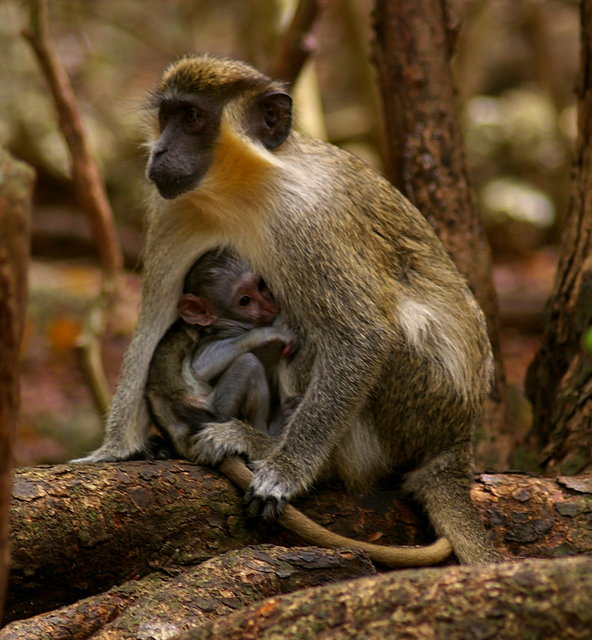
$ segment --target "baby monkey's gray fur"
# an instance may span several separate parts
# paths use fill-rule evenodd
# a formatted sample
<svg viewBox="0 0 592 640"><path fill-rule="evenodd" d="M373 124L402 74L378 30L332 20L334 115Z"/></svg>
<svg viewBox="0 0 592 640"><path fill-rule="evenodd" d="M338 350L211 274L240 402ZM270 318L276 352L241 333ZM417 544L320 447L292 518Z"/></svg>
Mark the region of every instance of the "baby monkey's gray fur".
<svg viewBox="0 0 592 640"><path fill-rule="evenodd" d="M209 450L203 443L212 429L222 433L226 427L206 424L238 418L245 420L244 431L256 429L267 435L270 421L271 398L270 387L276 385L276 368L282 351L291 349L294 341L292 333L280 325L271 326L279 311L267 287L245 262L230 252L213 250L200 257L185 278L184 292L178 304L180 317L169 329L156 348L150 367L146 389L146 395L151 414L156 424L171 440L177 452L187 459L200 463L218 462L230 452L235 453L237 444L228 442L226 447L219 447L215 460L203 458L200 452ZM253 434L247 453L255 457L255 445L262 446ZM261 354L267 367L254 352ZM261 458L262 451L260 447L257 452Z"/></svg>

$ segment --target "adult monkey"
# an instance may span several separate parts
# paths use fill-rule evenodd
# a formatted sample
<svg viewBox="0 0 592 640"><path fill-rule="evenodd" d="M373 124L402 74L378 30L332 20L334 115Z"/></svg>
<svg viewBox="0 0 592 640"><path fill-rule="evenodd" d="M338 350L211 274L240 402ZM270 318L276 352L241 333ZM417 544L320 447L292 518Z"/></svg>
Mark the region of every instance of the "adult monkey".
<svg viewBox="0 0 592 640"><path fill-rule="evenodd" d="M121 460L139 452L145 444L148 421L143 393L149 363L155 346L173 320L185 273L199 255L219 245L233 248L265 279L281 306L284 322L296 334L299 349L282 375L284 395L304 395L271 454L259 462L248 495L250 512L270 517L279 513L285 502L308 488L316 478L337 472L351 487L364 487L395 469L407 472L405 484L426 509L437 533L448 538L462 563L498 562L502 557L491 545L469 497L473 431L482 416L483 403L490 387L492 360L482 313L430 226L418 211L384 179L353 156L329 144L304 137L291 129L291 100L280 85L243 63L206 56L188 56L171 65L154 92L155 122L147 175L163 198L154 198L148 221L142 309L108 418L105 444L82 461Z"/></svg>

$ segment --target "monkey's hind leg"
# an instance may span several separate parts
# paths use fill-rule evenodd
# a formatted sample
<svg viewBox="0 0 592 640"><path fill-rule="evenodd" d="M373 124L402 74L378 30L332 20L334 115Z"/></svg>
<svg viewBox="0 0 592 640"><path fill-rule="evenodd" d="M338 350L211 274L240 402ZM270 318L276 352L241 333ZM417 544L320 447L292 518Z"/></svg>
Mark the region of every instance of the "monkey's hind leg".
<svg viewBox="0 0 592 640"><path fill-rule="evenodd" d="M191 396L186 395L183 399L176 398L174 403L170 397L153 391L148 391L146 397L151 416L162 435L162 442L149 439L148 444L152 449L146 449L149 458L163 459L177 455L192 461L193 437L200 425L213 419L212 413L201 407L206 403L201 399L193 405L191 401ZM171 456L166 455L168 448Z"/></svg>
<svg viewBox="0 0 592 640"><path fill-rule="evenodd" d="M216 383L213 393L213 411L217 419L222 421L234 418L242 418L262 433L267 433L270 409L270 393L264 367L260 360L253 353L246 353L236 358Z"/></svg>
<svg viewBox="0 0 592 640"><path fill-rule="evenodd" d="M461 563L477 565L501 562L504 558L493 546L470 498L470 463L471 457L469 445L459 445L440 454L422 466L408 474L405 485L425 508L437 535L446 537L451 543L454 551Z"/></svg>

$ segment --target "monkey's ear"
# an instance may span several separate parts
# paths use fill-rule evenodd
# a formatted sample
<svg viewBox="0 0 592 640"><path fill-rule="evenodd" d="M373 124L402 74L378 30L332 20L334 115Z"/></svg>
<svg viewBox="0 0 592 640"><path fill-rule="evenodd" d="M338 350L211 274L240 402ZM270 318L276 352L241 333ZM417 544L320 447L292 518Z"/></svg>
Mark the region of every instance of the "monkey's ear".
<svg viewBox="0 0 592 640"><path fill-rule="evenodd" d="M289 135L291 129L292 115L292 99L287 93L279 91L274 91L265 94L258 99L255 107L253 121L253 133L262 143L268 149L274 149L281 145Z"/></svg>
<svg viewBox="0 0 592 640"><path fill-rule="evenodd" d="M190 324L196 324L202 326L209 326L214 322L215 316L205 300L192 294L183 294L178 303L177 308L180 317L186 322Z"/></svg>

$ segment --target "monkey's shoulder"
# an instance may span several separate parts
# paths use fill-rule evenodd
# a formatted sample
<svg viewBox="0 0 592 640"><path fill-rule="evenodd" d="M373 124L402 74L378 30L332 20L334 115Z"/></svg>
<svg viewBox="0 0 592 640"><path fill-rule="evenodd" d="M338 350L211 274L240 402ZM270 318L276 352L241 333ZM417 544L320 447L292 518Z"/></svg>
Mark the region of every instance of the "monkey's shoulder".
<svg viewBox="0 0 592 640"><path fill-rule="evenodd" d="M198 343L201 338L201 333L198 327L193 327L181 319L179 317L169 328L161 339L157 347L156 351L160 351L169 350L174 347L179 350L183 350L188 349Z"/></svg>
<svg viewBox="0 0 592 640"><path fill-rule="evenodd" d="M307 177L303 182L308 190L311 204L314 203L317 215L325 210L333 228L337 231L339 222L351 224L352 217L360 216L358 222L366 219L378 229L382 227L396 236L403 230L407 236L423 243L427 239L430 245L440 244L432 227L418 209L388 180L378 171L353 153L328 142L309 137L295 131L287 144L285 153L280 153L285 159L285 166L294 169L296 173ZM351 213L340 218L335 217L335 209Z"/></svg>

